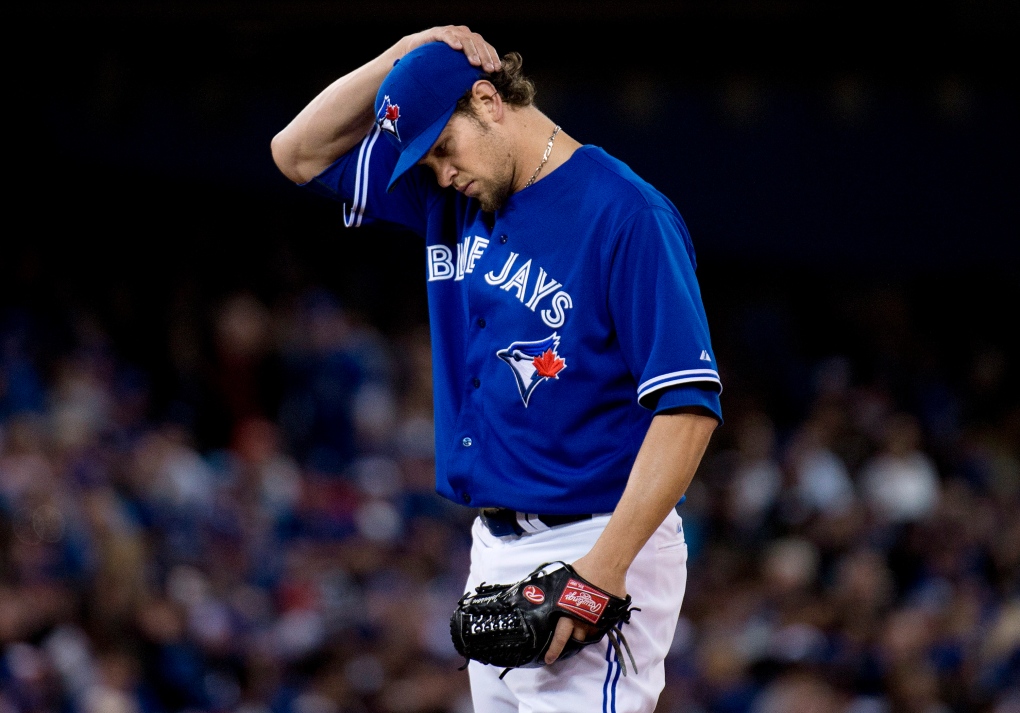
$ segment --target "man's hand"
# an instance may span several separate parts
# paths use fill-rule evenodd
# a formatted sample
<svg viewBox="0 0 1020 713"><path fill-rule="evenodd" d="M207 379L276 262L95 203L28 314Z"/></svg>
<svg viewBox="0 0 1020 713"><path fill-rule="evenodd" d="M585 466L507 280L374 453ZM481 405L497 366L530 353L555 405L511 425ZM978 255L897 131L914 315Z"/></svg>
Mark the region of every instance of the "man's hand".
<svg viewBox="0 0 1020 713"><path fill-rule="evenodd" d="M575 571L585 579L606 591L622 598L626 597L625 573L611 573L611 570L601 570L592 561L594 556L590 553L572 563ZM570 617L561 617L557 623L553 638L544 658L546 664L553 664L558 658L571 637L579 641L584 641L593 630L591 626Z"/></svg>
<svg viewBox="0 0 1020 713"><path fill-rule="evenodd" d="M440 41L444 42L456 50L462 50L471 64L480 67L487 72L497 71L501 66L500 58L494 47L484 40L479 33L472 32L468 27L461 25L457 26L450 25L431 28L405 37L402 43L405 54L429 42Z"/></svg>

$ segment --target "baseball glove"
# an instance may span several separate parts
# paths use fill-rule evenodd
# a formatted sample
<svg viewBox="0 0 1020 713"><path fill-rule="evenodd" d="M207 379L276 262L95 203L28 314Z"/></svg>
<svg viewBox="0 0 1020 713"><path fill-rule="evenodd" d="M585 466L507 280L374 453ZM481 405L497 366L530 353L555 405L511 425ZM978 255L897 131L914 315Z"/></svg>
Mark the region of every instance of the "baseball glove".
<svg viewBox="0 0 1020 713"><path fill-rule="evenodd" d="M631 607L631 597L622 598L612 595L580 577L569 563L553 562L541 565L520 581L510 584L479 585L473 593L466 593L459 601L450 620L451 635L456 649L466 660L464 666L471 660L505 667L500 679L512 668L542 666L559 618L567 616L587 625L591 631L584 641L569 639L559 659L566 659L608 635L625 676L626 668L620 649L622 643L636 671L634 660L621 629L636 608Z"/></svg>

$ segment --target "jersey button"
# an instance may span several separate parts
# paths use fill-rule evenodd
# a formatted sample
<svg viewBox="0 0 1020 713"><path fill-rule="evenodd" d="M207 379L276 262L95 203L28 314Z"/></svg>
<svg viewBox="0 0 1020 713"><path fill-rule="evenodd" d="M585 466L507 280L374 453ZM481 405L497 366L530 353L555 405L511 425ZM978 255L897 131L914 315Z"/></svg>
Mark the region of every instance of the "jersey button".
<svg viewBox="0 0 1020 713"><path fill-rule="evenodd" d="M464 447L468 447L472 446L473 442L471 438L469 437L464 437L462 440L462 444Z"/></svg>
<svg viewBox="0 0 1020 713"><path fill-rule="evenodd" d="M485 328L486 326L486 320L483 318L479 318L477 321L477 325L481 328Z"/></svg>
<svg viewBox="0 0 1020 713"><path fill-rule="evenodd" d="M500 236L499 241L502 244L506 244L508 240L508 236L504 234Z"/></svg>
<svg viewBox="0 0 1020 713"><path fill-rule="evenodd" d="M472 385L476 388L480 388L480 381L477 377L472 380Z"/></svg>
<svg viewBox="0 0 1020 713"><path fill-rule="evenodd" d="M471 496L467 493L463 493L462 496L462 501L466 504L470 504L471 500Z"/></svg>

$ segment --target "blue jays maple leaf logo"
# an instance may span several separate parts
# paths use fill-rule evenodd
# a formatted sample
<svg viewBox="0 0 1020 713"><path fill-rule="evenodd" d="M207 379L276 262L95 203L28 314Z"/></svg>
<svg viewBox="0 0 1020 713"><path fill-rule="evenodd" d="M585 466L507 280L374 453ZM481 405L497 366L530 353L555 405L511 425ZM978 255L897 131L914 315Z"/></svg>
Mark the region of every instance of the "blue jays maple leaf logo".
<svg viewBox="0 0 1020 713"><path fill-rule="evenodd" d="M537 385L549 379L558 379L559 372L567 366L565 360L558 355L559 337L555 332L543 340L527 342L516 342L497 352L497 356L509 365L514 374L525 407L527 407L532 393Z"/></svg>
<svg viewBox="0 0 1020 713"><path fill-rule="evenodd" d="M400 110L399 105L391 103L389 96L385 94L383 103L376 117L376 123L381 130L390 134L400 141L400 137L397 128L397 122L400 116Z"/></svg>

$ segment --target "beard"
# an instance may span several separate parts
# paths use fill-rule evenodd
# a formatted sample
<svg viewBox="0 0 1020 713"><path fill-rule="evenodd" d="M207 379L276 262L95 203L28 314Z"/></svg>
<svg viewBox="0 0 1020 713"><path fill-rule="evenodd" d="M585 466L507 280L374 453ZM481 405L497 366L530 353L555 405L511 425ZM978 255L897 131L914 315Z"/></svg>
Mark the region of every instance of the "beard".
<svg viewBox="0 0 1020 713"><path fill-rule="evenodd" d="M494 212L502 208L512 193L512 178L507 177L487 184L477 197L479 203L483 212Z"/></svg>
<svg viewBox="0 0 1020 713"><path fill-rule="evenodd" d="M493 173L489 176L479 180L481 188L476 197L481 207L484 212L494 212L503 207L513 192L513 187L515 179L513 155L509 145L485 125L476 119L476 123L480 128L486 147L485 154L487 158L486 165L493 167Z"/></svg>

